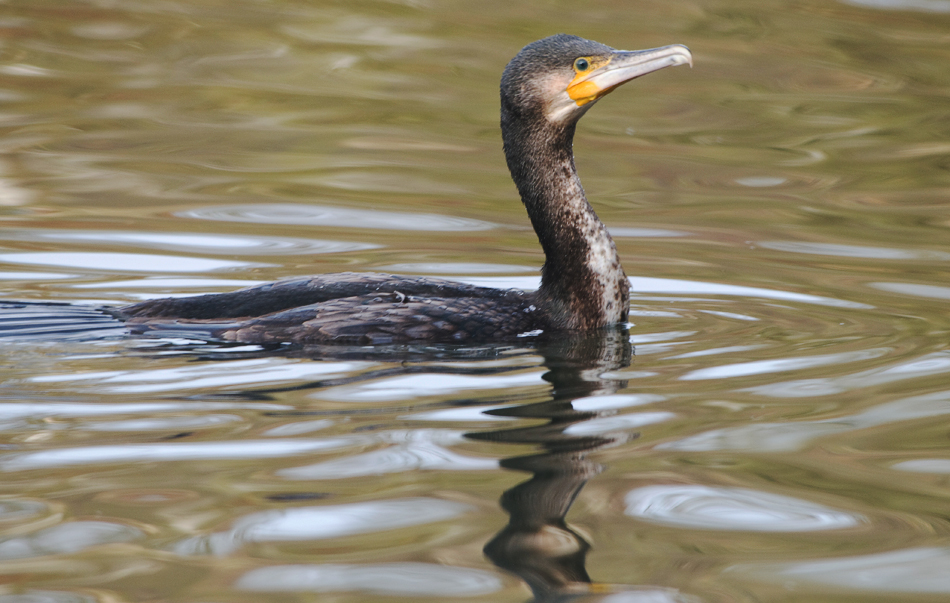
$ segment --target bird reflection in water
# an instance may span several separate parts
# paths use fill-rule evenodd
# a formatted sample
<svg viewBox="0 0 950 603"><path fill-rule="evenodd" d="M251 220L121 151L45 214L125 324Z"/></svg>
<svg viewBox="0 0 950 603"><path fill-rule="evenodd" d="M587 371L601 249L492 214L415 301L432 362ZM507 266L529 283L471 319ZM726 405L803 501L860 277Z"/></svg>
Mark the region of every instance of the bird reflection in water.
<svg viewBox="0 0 950 603"><path fill-rule="evenodd" d="M674 589L654 588L637 591L635 587L610 586L593 583L586 568L586 557L592 545L566 523L565 517L576 497L587 481L602 471L603 466L589 459L590 452L637 437L629 434L575 436L564 432L570 426L600 416L600 412L575 410L572 402L580 398L613 394L626 388L626 380L605 377L605 373L626 368L632 361L633 353L626 328L616 328L593 334L583 334L547 340L538 345L548 371L543 378L552 385L551 400L494 410L488 414L509 417L547 419L547 423L528 427L466 434L469 438L493 442L531 444L542 448L543 452L502 460L501 467L533 474L530 479L504 492L500 504L510 515L509 523L485 546L484 552L494 564L522 578L532 590L535 601L542 603L575 600L599 600L622 591L634 598L624 597L624 601L638 601L637 594L644 595L652 602L685 601Z"/></svg>
<svg viewBox="0 0 950 603"><path fill-rule="evenodd" d="M565 517L583 486L604 468L587 457L591 452L634 439L636 434L576 435L566 432L570 426L603 416L603 411L574 409L577 399L616 394L626 389L627 380L607 375L612 371L621 371L632 364L633 354L629 332L624 326L595 331L536 338L534 348L506 349L515 355L540 354L547 371L542 378L551 385L550 399L542 402L521 404L490 410L486 414L523 419L547 419L545 423L533 426L465 434L469 438L480 441L539 446L543 452L501 460L501 467L533 474L531 478L503 493L500 504L510 516L509 523L483 548L486 555L495 565L520 577L530 588L537 603L553 603L571 600L665 603L684 603L691 600L674 589L593 583L586 568L586 557L592 545L566 522ZM507 348L462 348L431 346L362 347L314 346L292 350L270 350L283 355L356 360L400 360L399 364L342 377L290 387L294 390L350 385L386 377L443 371L452 374L500 375L511 369L506 364L479 368L458 366L455 361L496 357ZM281 416L341 414L339 409L332 411L280 411ZM271 390L255 390L258 395L282 391L285 387ZM352 409L354 414L365 413L366 409ZM205 360L221 359L206 354ZM508 395L507 402L517 402Z"/></svg>

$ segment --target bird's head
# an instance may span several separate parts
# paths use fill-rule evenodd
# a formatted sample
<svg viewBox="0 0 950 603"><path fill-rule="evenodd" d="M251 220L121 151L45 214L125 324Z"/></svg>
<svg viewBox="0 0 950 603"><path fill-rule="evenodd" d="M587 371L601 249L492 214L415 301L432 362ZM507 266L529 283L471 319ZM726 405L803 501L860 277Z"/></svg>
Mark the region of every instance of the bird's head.
<svg viewBox="0 0 950 603"><path fill-rule="evenodd" d="M684 64L692 65L692 58L687 46L673 45L647 50L628 51L616 50L605 45L572 35L558 34L532 43L523 48L509 63L504 71L501 82L502 109L513 116L522 115L537 119L539 112L549 123L566 125L577 121L592 104L625 82L666 67Z"/></svg>

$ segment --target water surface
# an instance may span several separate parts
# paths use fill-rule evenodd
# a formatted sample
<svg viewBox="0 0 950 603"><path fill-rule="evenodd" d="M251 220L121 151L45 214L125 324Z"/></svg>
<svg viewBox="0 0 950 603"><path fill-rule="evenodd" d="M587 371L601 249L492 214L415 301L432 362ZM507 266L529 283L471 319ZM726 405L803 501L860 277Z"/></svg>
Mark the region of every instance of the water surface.
<svg viewBox="0 0 950 603"><path fill-rule="evenodd" d="M572 593L590 601L807 602L945 601L950 592L947 508L950 411L948 324L950 146L948 46L950 7L943 0L818 2L541 3L377 1L347 3L246 0L231 2L14 0L0 7L0 278L4 298L119 303L163 295L218 291L283 277L347 270L429 274L506 287L535 287L542 256L503 164L498 127L497 78L508 59L531 40L564 30L630 50L683 42L693 50L696 67L664 70L620 89L587 114L579 128L574 150L588 196L616 239L634 291L629 332L508 346L293 350L112 337L73 341L17 341L0 345L0 599L4 602L382 600L552 601Z"/></svg>

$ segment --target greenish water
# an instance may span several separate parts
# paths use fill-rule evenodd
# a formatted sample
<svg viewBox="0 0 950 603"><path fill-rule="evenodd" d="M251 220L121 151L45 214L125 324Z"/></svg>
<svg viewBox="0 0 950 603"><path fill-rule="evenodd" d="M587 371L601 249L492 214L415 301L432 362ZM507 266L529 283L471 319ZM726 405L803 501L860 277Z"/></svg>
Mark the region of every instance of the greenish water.
<svg viewBox="0 0 950 603"><path fill-rule="evenodd" d="M379 2L16 0L0 5L0 298L121 302L167 294L218 291L282 277L347 270L431 274L505 286L533 287L543 258L504 166L498 129L497 81L507 60L531 40L564 30L628 50L682 42L693 50L695 67L664 70L617 90L582 119L574 145L589 199L614 233L634 290L630 333L516 348L286 351L280 354L171 340L24 341L0 345L0 603L151 601L565 600L571 593L589 601L810 602L945 601L950 593L950 448L950 353L948 349L950 138L950 4L943 0L826 2Z"/></svg>

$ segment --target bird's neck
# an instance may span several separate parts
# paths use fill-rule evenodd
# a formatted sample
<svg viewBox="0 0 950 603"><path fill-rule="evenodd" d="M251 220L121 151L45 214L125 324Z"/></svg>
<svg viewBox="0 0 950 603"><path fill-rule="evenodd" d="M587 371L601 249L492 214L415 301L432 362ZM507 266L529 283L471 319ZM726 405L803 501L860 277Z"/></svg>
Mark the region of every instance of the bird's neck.
<svg viewBox="0 0 950 603"><path fill-rule="evenodd" d="M541 119L519 120L503 109L502 124L505 152L508 165L546 257L543 268L539 299L551 313L555 326L574 329L595 328L626 321L629 309L627 277L624 272L613 240L587 200L575 167L572 149L575 125L555 126Z"/></svg>

